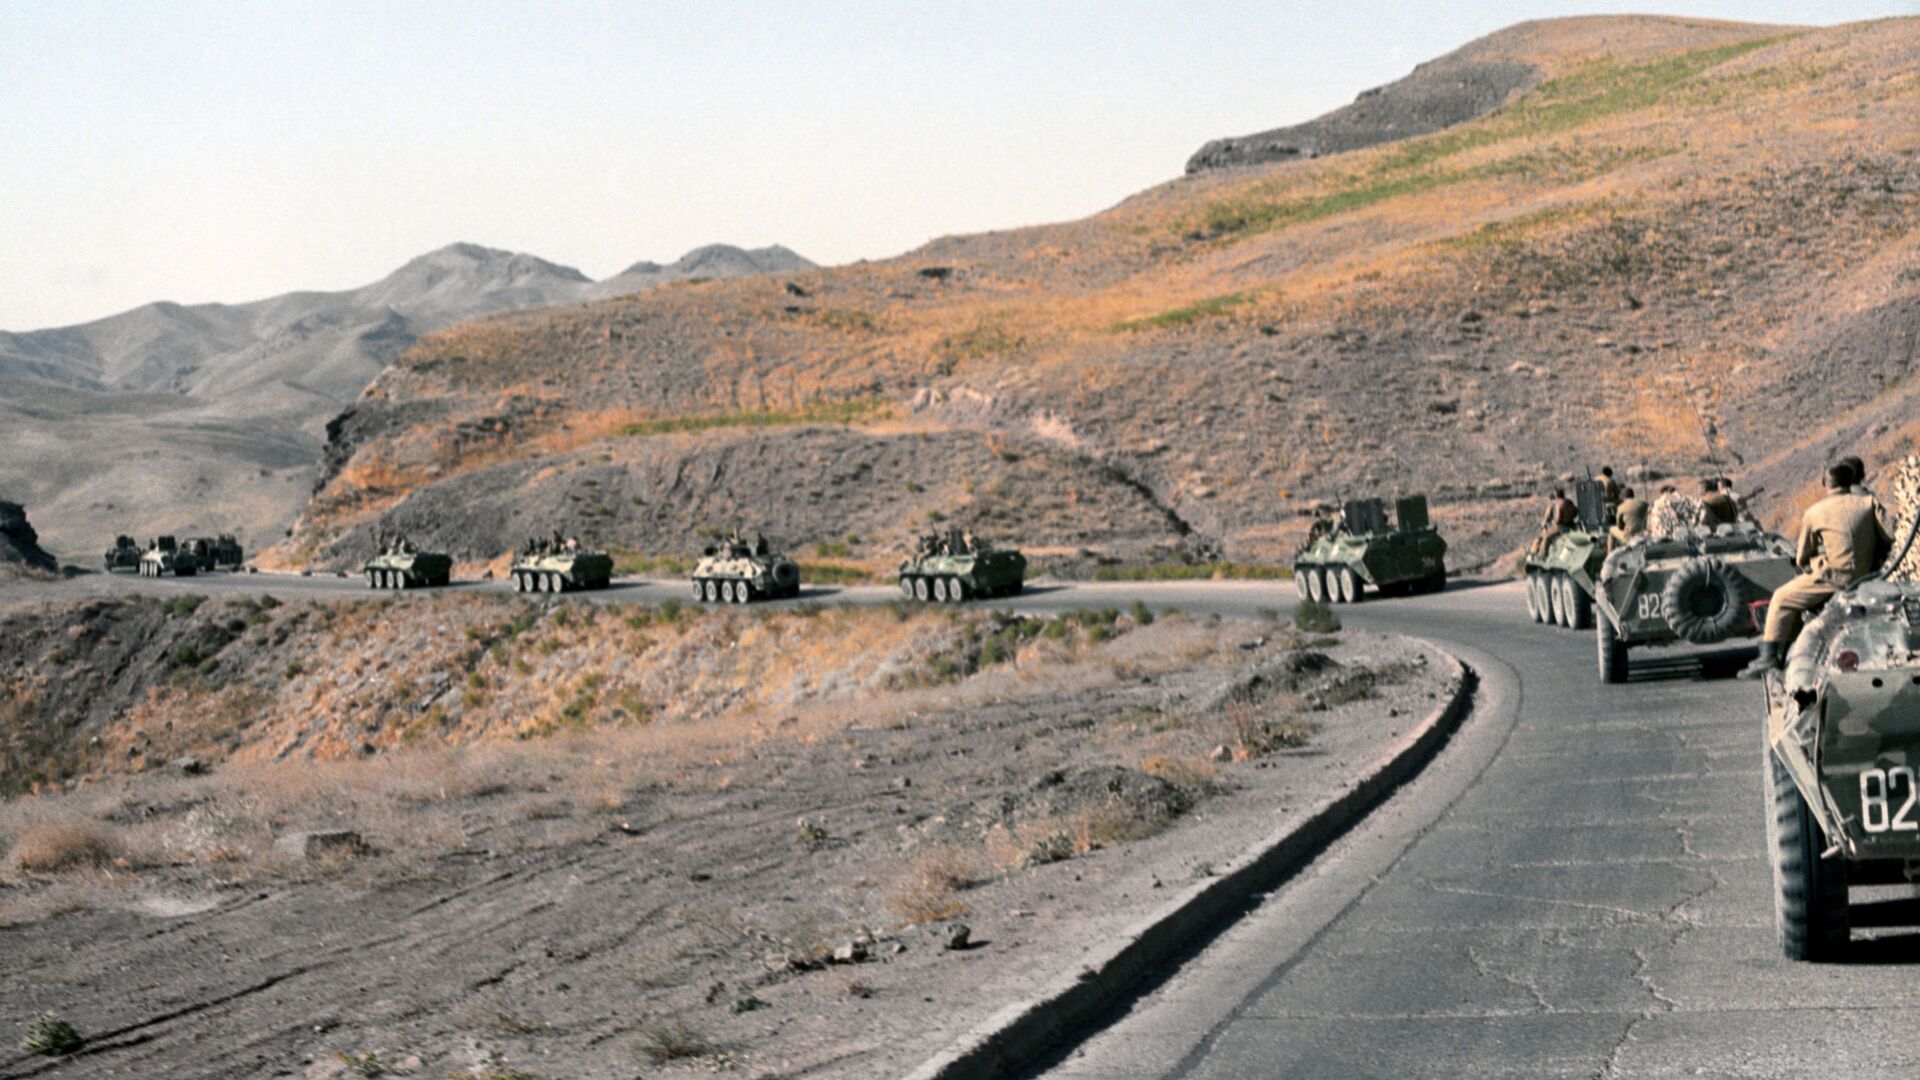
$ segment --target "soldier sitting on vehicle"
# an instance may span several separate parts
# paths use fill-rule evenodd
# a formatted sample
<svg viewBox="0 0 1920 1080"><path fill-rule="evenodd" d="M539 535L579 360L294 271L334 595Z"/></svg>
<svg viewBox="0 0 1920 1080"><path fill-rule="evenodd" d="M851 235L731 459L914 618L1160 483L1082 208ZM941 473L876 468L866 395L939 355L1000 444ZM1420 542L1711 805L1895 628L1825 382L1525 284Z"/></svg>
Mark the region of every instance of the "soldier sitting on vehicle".
<svg viewBox="0 0 1920 1080"><path fill-rule="evenodd" d="M1782 666L1807 617L1818 612L1835 593L1877 569L1890 553L1892 538L1880 521L1879 507L1873 497L1852 492L1857 475L1848 465L1836 464L1825 472L1827 495L1803 513L1797 545L1796 561L1805 571L1772 593L1759 654L1750 666L1740 672L1741 678L1758 678Z"/></svg>
<svg viewBox="0 0 1920 1080"><path fill-rule="evenodd" d="M768 555L770 551L768 542L762 533L756 532L753 550L755 555L763 556Z"/></svg>
<svg viewBox="0 0 1920 1080"><path fill-rule="evenodd" d="M1633 539L1646 533L1650 509L1647 502L1638 498L1631 487L1623 487L1622 498L1613 515L1613 523L1608 532L1608 551L1630 544Z"/></svg>
<svg viewBox="0 0 1920 1080"><path fill-rule="evenodd" d="M1679 493L1673 484L1663 484L1650 512L1649 519L1649 532L1659 536L1673 536L1700 524L1703 512L1698 501Z"/></svg>
<svg viewBox="0 0 1920 1080"><path fill-rule="evenodd" d="M1530 549L1530 554L1536 558L1544 558L1553 540L1578 523L1578 507L1565 496L1564 489L1554 488L1544 515L1540 530Z"/></svg>
<svg viewBox="0 0 1920 1080"><path fill-rule="evenodd" d="M1609 512L1619 505L1625 496L1621 484L1616 480L1611 466L1602 466L1599 473L1603 494L1603 499Z"/></svg>
<svg viewBox="0 0 1920 1080"><path fill-rule="evenodd" d="M1702 523L1711 526L1736 524L1739 518L1738 508L1731 496L1722 491L1720 478L1706 478L1701 481L1702 495L1700 502L1702 510Z"/></svg>

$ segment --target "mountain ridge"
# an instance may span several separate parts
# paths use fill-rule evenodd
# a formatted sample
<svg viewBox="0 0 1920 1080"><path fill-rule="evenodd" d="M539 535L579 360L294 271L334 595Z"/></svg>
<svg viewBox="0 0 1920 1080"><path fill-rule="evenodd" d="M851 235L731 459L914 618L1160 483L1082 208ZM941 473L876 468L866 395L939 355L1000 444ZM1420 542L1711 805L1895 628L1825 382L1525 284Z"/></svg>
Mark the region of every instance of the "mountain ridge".
<svg viewBox="0 0 1920 1080"><path fill-rule="evenodd" d="M240 303L183 304L163 299L74 326L0 334L0 493L29 504L50 546L69 551L119 533L231 531L258 545L279 536L313 483L327 420L347 406L395 355L435 328L494 312L622 295L694 276L782 271L811 263L783 248L746 249L708 244L644 277L619 276L596 282L578 270L529 255L462 241L417 256L375 281L343 291L301 290Z"/></svg>
<svg viewBox="0 0 1920 1080"><path fill-rule="evenodd" d="M466 559L492 559L538 521L642 553L681 554L697 529L744 521L792 545L826 545L878 566L929 524L956 521L1038 552L1049 566L1088 570L1113 560L1284 560L1315 506L1352 494L1429 491L1463 568L1485 567L1512 549L1535 515L1517 502L1588 465L1608 463L1646 478L1723 468L1736 441L1747 462L1783 461L1816 425L1909 391L1911 297L1920 293L1919 18L1815 29L1624 16L1525 23L1468 46L1479 61L1526 65L1540 76L1480 115L1428 132L1332 153L1202 172L1168 181L1082 220L940 239L900 257L797 275L799 295L763 278L708 282L565 309L494 316L433 333L394 360L341 418L328 452L334 468L276 556L290 565L350 563L379 529L403 528ZM1863 452L1890 454L1920 429L1892 422ZM1790 484L1769 482L1767 513L1792 509ZM1821 350L1835 336L1857 342L1838 358Z"/></svg>

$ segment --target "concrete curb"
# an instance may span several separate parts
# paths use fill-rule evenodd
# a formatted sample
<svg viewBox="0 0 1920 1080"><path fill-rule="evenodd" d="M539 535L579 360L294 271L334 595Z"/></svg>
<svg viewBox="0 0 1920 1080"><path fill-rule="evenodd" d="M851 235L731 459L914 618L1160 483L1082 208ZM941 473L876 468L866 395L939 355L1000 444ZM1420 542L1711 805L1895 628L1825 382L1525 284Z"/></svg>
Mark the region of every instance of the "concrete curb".
<svg viewBox="0 0 1920 1080"><path fill-rule="evenodd" d="M1474 671L1454 655L1427 642L1453 666L1454 688L1451 699L1428 715L1369 772L1345 792L1326 801L1303 822L1273 835L1211 879L1194 884L1122 934L1117 941L1089 956L1077 972L1054 979L1038 996L1003 1008L910 1073L905 1080L987 1080L1002 1077L1060 1043L1069 1033L1091 1022L1130 991L1142 975L1180 953L1192 939L1300 866L1305 857L1340 835L1427 762L1454 731L1467 712L1478 679Z"/></svg>

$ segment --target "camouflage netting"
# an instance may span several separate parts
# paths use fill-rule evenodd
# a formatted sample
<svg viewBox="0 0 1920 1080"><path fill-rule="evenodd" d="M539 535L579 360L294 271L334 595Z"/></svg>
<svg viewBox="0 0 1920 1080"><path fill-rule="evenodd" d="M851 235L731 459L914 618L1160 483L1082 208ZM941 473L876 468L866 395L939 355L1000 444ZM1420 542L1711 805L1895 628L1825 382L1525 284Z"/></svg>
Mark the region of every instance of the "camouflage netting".
<svg viewBox="0 0 1920 1080"><path fill-rule="evenodd" d="M1896 516L1893 531L1897 552L1915 526L1916 516L1920 514L1920 456L1909 455L1895 467L1889 494L1889 508ZM1916 543L1898 565L1889 567L1889 577L1894 580L1906 582L1920 581L1920 543Z"/></svg>
<svg viewBox="0 0 1920 1080"><path fill-rule="evenodd" d="M1651 511L1649 521L1649 532L1656 536L1670 536L1684 529L1691 529L1704 521L1704 508L1698 500L1676 493L1669 493L1658 497Z"/></svg>

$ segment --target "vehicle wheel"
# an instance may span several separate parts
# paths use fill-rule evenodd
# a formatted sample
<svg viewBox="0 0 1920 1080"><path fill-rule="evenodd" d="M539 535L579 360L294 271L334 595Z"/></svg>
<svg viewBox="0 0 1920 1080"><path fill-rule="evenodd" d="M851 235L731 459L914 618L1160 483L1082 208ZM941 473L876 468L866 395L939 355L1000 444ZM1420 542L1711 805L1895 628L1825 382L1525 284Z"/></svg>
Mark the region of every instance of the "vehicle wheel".
<svg viewBox="0 0 1920 1080"><path fill-rule="evenodd" d="M1592 598L1569 576L1566 580L1571 628L1577 631L1583 631L1592 627L1595 619Z"/></svg>
<svg viewBox="0 0 1920 1080"><path fill-rule="evenodd" d="M912 578L905 576L901 576L898 582L900 591L904 599L911 600L914 598L914 586Z"/></svg>
<svg viewBox="0 0 1920 1080"><path fill-rule="evenodd" d="M1548 625L1564 626L1563 603L1564 598L1561 588L1561 579L1558 572L1550 572L1545 579L1545 595L1547 602Z"/></svg>
<svg viewBox="0 0 1920 1080"><path fill-rule="evenodd" d="M745 582L734 582L734 595L733 602L740 604L745 604L749 602L751 598L750 586Z"/></svg>
<svg viewBox="0 0 1920 1080"><path fill-rule="evenodd" d="M932 592L935 602L944 603L948 601L948 585L949 579L942 577L935 577L932 582Z"/></svg>
<svg viewBox="0 0 1920 1080"><path fill-rule="evenodd" d="M921 602L928 602L931 591L928 580L923 577L914 579L914 587L915 599Z"/></svg>
<svg viewBox="0 0 1920 1080"><path fill-rule="evenodd" d="M1525 603L1528 616L1532 622L1537 623L1542 621L1539 602L1539 575L1537 571L1528 570L1525 576Z"/></svg>
<svg viewBox="0 0 1920 1080"><path fill-rule="evenodd" d="M1327 602L1326 576L1319 567L1308 567L1303 570L1307 578L1308 597L1317 604L1323 604Z"/></svg>
<svg viewBox="0 0 1920 1080"><path fill-rule="evenodd" d="M957 603L967 601L970 591L964 579L954 578L949 580L948 591L950 601Z"/></svg>
<svg viewBox="0 0 1920 1080"><path fill-rule="evenodd" d="M567 591L568 584L563 576L558 572L549 572L547 576L547 591L556 594Z"/></svg>
<svg viewBox="0 0 1920 1080"><path fill-rule="evenodd" d="M704 601L710 604L717 603L719 599L719 587L717 583L710 579L705 582L704 591Z"/></svg>
<svg viewBox="0 0 1920 1080"><path fill-rule="evenodd" d="M1603 614L1594 618L1598 665L1601 681L1607 684L1626 683L1629 671L1628 647L1620 638L1614 626Z"/></svg>
<svg viewBox="0 0 1920 1080"><path fill-rule="evenodd" d="M693 598L696 602L700 602L704 600L704 592L702 579L692 579L691 585Z"/></svg>
<svg viewBox="0 0 1920 1080"><path fill-rule="evenodd" d="M1783 954L1791 959L1820 962L1838 959L1845 953L1850 937L1846 867L1842 857L1822 858L1826 840L1789 773L1762 739L1767 790L1768 835L1778 938Z"/></svg>
<svg viewBox="0 0 1920 1080"><path fill-rule="evenodd" d="M1310 599L1306 575L1304 567L1295 567L1293 573L1296 591L1300 599Z"/></svg>

